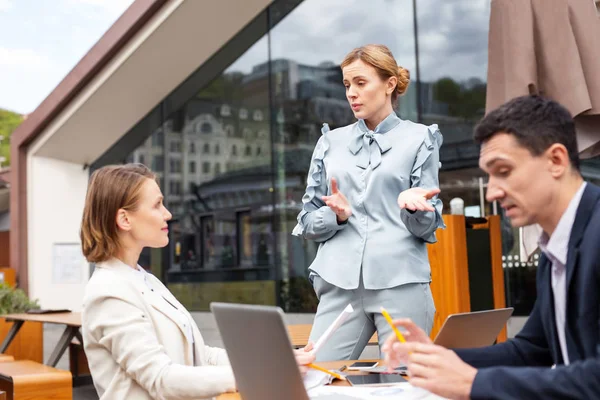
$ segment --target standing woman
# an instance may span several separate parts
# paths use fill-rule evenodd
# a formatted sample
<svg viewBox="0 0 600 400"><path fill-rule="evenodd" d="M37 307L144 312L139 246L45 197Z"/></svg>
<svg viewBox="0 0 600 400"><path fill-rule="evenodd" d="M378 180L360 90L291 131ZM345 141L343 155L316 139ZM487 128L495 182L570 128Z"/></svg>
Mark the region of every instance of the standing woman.
<svg viewBox="0 0 600 400"><path fill-rule="evenodd" d="M380 347L392 330L379 311L383 305L394 318L410 318L428 334L432 328L435 309L430 288L431 275L426 244L436 242L435 229L443 226L441 200L437 199L438 190L439 151L443 138L436 125L428 126L400 119L393 110L399 96L405 92L409 83L409 72L398 65L389 49L382 45L367 45L350 51L341 64L347 99L358 122L330 131L326 123L314 151L308 175L306 192L303 198L303 207L293 234L320 243L315 260L311 263L309 278L313 284L319 303L310 338L315 342L350 302L355 310L317 355L317 361L351 359L358 359L373 333L378 331Z"/></svg>

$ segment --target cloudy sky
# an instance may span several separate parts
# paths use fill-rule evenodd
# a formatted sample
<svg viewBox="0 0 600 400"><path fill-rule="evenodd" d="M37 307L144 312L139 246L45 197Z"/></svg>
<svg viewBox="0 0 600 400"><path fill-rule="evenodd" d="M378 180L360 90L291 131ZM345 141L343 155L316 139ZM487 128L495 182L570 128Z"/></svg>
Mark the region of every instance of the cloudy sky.
<svg viewBox="0 0 600 400"><path fill-rule="evenodd" d="M0 107L23 113L31 113L134 0L0 0ZM354 47L368 43L382 43L390 47L400 65L408 69L416 78L412 0L305 0L271 31L271 54L273 58L288 58L304 64L315 65L325 61L340 62L345 54ZM475 77L485 80L487 64L487 37L489 17L489 0L418 0L419 45L421 78L427 82L447 75L457 80L464 80ZM265 62L268 56L268 41L264 36L228 69L249 72L253 66Z"/></svg>
<svg viewBox="0 0 600 400"><path fill-rule="evenodd" d="M399 64L408 69L416 78L416 70L412 0L313 0L305 0L271 31L271 53L273 58L289 58L301 63L315 65L327 60L339 64L346 53L355 47L369 43L383 43L391 49ZM487 69L487 44L490 7L489 0L418 0L418 18L420 70L423 79L427 81L446 76L459 80L464 80L475 77L485 80ZM229 69L247 72L255 65L265 61L268 55L267 40L263 38L235 63Z"/></svg>
<svg viewBox="0 0 600 400"><path fill-rule="evenodd" d="M57 85L134 0L0 0L0 107L23 113L31 113L39 104Z"/></svg>

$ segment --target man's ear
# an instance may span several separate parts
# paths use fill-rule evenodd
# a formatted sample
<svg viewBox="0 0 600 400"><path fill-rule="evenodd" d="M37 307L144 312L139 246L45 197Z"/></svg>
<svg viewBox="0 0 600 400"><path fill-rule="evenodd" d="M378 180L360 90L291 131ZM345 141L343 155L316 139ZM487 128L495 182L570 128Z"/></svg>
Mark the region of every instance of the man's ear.
<svg viewBox="0 0 600 400"><path fill-rule="evenodd" d="M546 152L547 155L551 173L554 178L558 178L565 174L571 164L570 161L568 152L566 148L563 144L555 143L548 148Z"/></svg>
<svg viewBox="0 0 600 400"><path fill-rule="evenodd" d="M125 231L130 231L131 229L131 222L127 213L128 212L122 209L119 209L117 213L116 219L116 223L119 229Z"/></svg>

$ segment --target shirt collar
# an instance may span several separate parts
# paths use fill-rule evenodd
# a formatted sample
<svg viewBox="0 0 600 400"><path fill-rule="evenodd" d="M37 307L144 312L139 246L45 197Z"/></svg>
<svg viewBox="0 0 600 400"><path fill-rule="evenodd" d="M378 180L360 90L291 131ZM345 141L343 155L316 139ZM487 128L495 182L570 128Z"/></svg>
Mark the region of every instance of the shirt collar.
<svg viewBox="0 0 600 400"><path fill-rule="evenodd" d="M550 258L557 261L563 265L566 265L569 241L577 210L579 206L586 184L584 181L578 190L571 200L567 208L561 217L553 233L550 237L543 231L540 237L539 242L540 249Z"/></svg>
<svg viewBox="0 0 600 400"><path fill-rule="evenodd" d="M389 131L398 125L402 120L397 116L395 112L393 112L385 118L382 122L380 122L372 132L381 134L385 133ZM365 133L369 132L370 130L367 126L365 121L362 119L358 119L358 125L361 131Z"/></svg>

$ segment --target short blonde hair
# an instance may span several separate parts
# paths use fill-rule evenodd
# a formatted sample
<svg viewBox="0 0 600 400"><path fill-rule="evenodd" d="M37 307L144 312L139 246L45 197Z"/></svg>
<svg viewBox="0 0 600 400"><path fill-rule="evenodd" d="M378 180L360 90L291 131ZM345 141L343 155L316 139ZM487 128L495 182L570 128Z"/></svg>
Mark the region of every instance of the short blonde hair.
<svg viewBox="0 0 600 400"><path fill-rule="evenodd" d="M410 82L410 74L408 70L398 65L392 53L387 46L378 44L368 44L354 49L346 55L341 64L342 69L357 60L360 60L376 69L378 74L382 80L386 80L393 76L397 78L397 84L395 89L392 93L392 103L396 103L398 96L403 95L406 91Z"/></svg>
<svg viewBox="0 0 600 400"><path fill-rule="evenodd" d="M135 211L138 205L140 189L147 178L156 180L155 174L142 164L108 165L97 170L92 174L87 191L80 233L83 254L88 262L101 262L106 261L115 256L119 250L118 229L116 221L117 211L121 209Z"/></svg>

